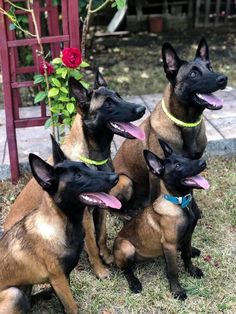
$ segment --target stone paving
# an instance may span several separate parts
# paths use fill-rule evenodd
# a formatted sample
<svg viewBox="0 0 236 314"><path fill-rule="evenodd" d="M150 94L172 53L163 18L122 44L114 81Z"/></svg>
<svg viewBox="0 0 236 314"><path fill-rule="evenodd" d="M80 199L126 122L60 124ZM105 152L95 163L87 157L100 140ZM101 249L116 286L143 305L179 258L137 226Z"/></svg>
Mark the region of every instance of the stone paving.
<svg viewBox="0 0 236 314"><path fill-rule="evenodd" d="M207 155L225 155L236 154L236 89L228 87L223 91L216 92L216 95L224 99L224 106L222 110L216 111L205 110L204 112L208 141L207 149L206 151ZM50 155L51 151L49 136L50 130L45 130L44 127L32 127L30 128L17 129L17 135L18 151L20 163L23 167L28 164L28 154L31 152L37 154L45 159ZM5 179L10 177L9 158L9 154L7 144L5 126L5 115L4 110L0 110L0 179ZM151 95L131 96L126 98L135 103L145 105L147 109L145 115L141 120L145 119L154 109L156 104L161 98L161 94L153 94ZM20 116L25 117L36 116L40 114L39 107L26 107L20 109ZM112 144L112 155L114 155L124 139L116 135ZM136 123L139 124L140 120Z"/></svg>

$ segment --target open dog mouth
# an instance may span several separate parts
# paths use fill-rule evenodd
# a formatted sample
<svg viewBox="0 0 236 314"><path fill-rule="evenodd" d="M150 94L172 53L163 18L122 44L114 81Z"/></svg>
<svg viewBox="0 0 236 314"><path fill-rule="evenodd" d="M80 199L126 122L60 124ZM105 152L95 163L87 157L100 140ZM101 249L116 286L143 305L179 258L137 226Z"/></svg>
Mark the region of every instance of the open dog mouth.
<svg viewBox="0 0 236 314"><path fill-rule="evenodd" d="M200 101L201 105L205 106L207 109L214 110L218 110L222 108L224 103L223 99L218 98L218 97L211 93L212 94L203 94L197 93L195 94L199 101Z"/></svg>
<svg viewBox="0 0 236 314"><path fill-rule="evenodd" d="M98 207L106 208L108 207L116 209L120 209L122 205L121 204L119 200L115 197L106 193L102 192L93 192L95 193L90 192L88 193L79 194L81 195L79 197L81 201L82 202L87 205L100 206Z"/></svg>
<svg viewBox="0 0 236 314"><path fill-rule="evenodd" d="M198 189L204 189L204 190L208 189L210 185L206 179L200 175L194 175L196 176L188 177L182 180L182 184L183 184L190 187Z"/></svg>
<svg viewBox="0 0 236 314"><path fill-rule="evenodd" d="M130 139L134 139L145 140L145 132L141 128L136 126L129 122L119 122L109 121L107 124L111 131L117 134Z"/></svg>

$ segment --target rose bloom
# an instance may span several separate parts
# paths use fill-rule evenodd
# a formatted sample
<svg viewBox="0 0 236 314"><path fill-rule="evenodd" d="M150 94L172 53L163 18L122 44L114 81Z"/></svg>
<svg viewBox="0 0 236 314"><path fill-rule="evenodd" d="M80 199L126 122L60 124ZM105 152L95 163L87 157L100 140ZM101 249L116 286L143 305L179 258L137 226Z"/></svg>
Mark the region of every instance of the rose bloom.
<svg viewBox="0 0 236 314"><path fill-rule="evenodd" d="M51 75L54 71L54 67L49 63L45 61L42 61L41 63L40 61L39 72L41 75L44 75L46 71L47 73L47 75Z"/></svg>
<svg viewBox="0 0 236 314"><path fill-rule="evenodd" d="M80 50L77 48L66 48L62 50L62 60L64 64L65 65L70 68L76 68L81 64L82 60L82 56Z"/></svg>

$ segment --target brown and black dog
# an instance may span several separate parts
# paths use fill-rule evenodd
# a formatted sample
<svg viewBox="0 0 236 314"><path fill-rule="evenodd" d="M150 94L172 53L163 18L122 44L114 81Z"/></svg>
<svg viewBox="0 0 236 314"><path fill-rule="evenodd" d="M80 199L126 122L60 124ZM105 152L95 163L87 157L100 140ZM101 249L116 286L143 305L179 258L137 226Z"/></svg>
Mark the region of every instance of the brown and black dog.
<svg viewBox="0 0 236 314"><path fill-rule="evenodd" d="M191 159L197 159L201 157L205 149L207 142L205 127L204 122L201 118L204 109L217 110L222 108L222 101L211 93L226 87L227 81L227 77L222 74L214 72L211 66L209 58L209 50L206 40L202 38L197 49L195 59L189 62L180 59L174 49L169 43L165 43L162 48L163 63L166 76L169 82L164 92L162 100L151 114L141 125L146 134L146 140L142 142L137 140L132 141L127 140L123 143L113 161L114 169L120 176L118 185L113 189L111 193L119 198L122 202L124 209L126 208L130 216L135 215L137 208L141 209L155 199L159 192L159 179L150 174L147 169L144 158L142 153L144 149L149 149L159 156L164 156L158 141L159 138L170 144L174 151L182 154ZM193 127L185 126L185 122L189 124L193 123ZM184 122L184 126L178 123ZM200 216L200 211L196 214Z"/></svg>
<svg viewBox="0 0 236 314"><path fill-rule="evenodd" d="M201 278L203 274L201 270L193 265L191 261L191 244L192 234L196 224L196 208L193 204L192 199L192 188L208 189L209 185L207 181L198 174L206 168L206 162L202 160L193 160L174 153L168 144L160 142L165 155L165 159L161 159L151 152L147 150L144 151L144 157L149 168L153 174L161 179L161 194L154 202L130 221L125 226L119 233L114 243L114 256L116 265L122 269L132 292L137 293L143 289L141 283L135 276L133 272L133 267L136 262L143 261L164 255L166 261L167 273L171 291L175 297L184 300L187 296L185 291L181 286L178 279L177 258L177 250L181 250L181 255L186 269L190 275L197 278Z"/></svg>
<svg viewBox="0 0 236 314"><path fill-rule="evenodd" d="M82 158L85 157L95 161L102 161L107 159L107 162L102 165L95 165L96 169L106 171L112 171L111 152L111 144L114 134L130 138L137 138L142 139L144 135L143 131L131 124L130 121L134 121L142 117L145 112L145 107L128 102L123 99L115 92L109 89L101 73L98 71L95 78L94 89L89 92L77 81L71 77L69 84L71 94L78 100L78 111L69 134L66 136L61 148L71 160L78 161ZM113 260L106 246L106 211L91 210L87 208L84 215L84 227L86 232L85 241L85 247L89 257L90 262L97 277L104 278L109 275L108 269L104 267L100 257L101 256L104 262L108 264ZM4 227L5 231L9 230L13 225L33 209L38 207L42 200L42 195L43 191L34 178L32 178L22 191L12 206L6 219ZM95 216L95 222L94 224L93 215ZM97 236L95 239L95 232Z"/></svg>
<svg viewBox="0 0 236 314"><path fill-rule="evenodd" d="M25 293L27 289L31 290L31 285L49 282L63 305L66 313L74 314L78 313L76 303L73 298L68 282L69 274L77 264L83 247L84 238L83 223L83 215L86 205L95 205L101 207L121 208L121 204L116 198L106 194L118 181L118 176L112 172L98 171L87 167L84 163L71 161L63 153L56 141L52 137L54 166L50 165L34 154L29 154L29 161L34 178L44 191L39 207L27 215L6 232L0 241L0 314L25 313L29 306L30 301Z"/></svg>

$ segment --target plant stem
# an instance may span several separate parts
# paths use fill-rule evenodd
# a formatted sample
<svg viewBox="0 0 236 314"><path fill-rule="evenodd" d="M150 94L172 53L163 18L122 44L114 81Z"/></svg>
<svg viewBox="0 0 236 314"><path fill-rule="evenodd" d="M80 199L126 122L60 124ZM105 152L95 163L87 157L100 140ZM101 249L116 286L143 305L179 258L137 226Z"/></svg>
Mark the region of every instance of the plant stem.
<svg viewBox="0 0 236 314"><path fill-rule="evenodd" d="M34 11L32 6L30 5L33 5L33 0L27 0L27 3L28 9L31 14L35 30L37 41L39 45L40 49L40 54L42 58L44 63L45 63L44 50L41 40L37 23ZM47 73L47 69L45 69L44 74L46 85L47 92L49 92L49 82ZM55 135L55 127L53 119L53 115L50 109L50 113L52 121L52 133L54 137ZM51 108L51 101L50 97L48 97L48 101L49 109Z"/></svg>
<svg viewBox="0 0 236 314"><path fill-rule="evenodd" d="M91 14L96 13L102 9L110 2L112 2L112 0L106 0L104 3L95 9L94 10L90 10L90 13L93 13Z"/></svg>
<svg viewBox="0 0 236 314"><path fill-rule="evenodd" d="M86 39L89 23L91 13L92 1L93 0L89 0L87 14L84 21L83 28L81 44L81 48L82 58L85 59L86 53Z"/></svg>
<svg viewBox="0 0 236 314"><path fill-rule="evenodd" d="M17 9L22 10L26 12L30 12L30 10L23 7L18 6L10 1L11 0L6 0L7 4L8 2L9 4Z"/></svg>

